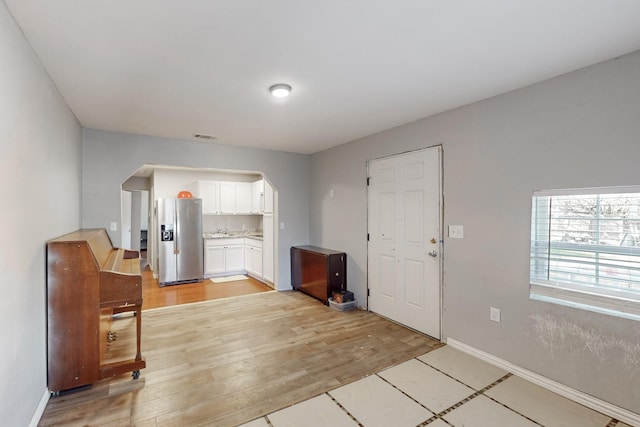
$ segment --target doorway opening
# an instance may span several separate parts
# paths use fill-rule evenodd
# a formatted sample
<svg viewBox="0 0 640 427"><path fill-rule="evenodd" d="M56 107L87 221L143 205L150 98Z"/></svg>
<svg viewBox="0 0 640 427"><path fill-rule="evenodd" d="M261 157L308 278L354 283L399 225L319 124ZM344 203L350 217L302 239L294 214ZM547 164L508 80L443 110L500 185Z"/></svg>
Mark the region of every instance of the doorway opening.
<svg viewBox="0 0 640 427"><path fill-rule="evenodd" d="M236 296L239 289L246 288L248 293L266 290L260 286L265 284L268 290L277 289L277 249L278 229L273 225L277 223L278 191L262 172L252 171L208 169L145 164L122 184L121 217L122 248L140 251L143 282L158 279L159 263L158 245L160 232L155 209L156 201L160 198L176 197L180 191L189 191L195 197L203 200L202 230L205 242L213 243L222 233L244 247L245 236L253 238L244 251L235 251L234 271L247 275L243 283L217 284L219 292L211 292L211 278L223 274L216 263L220 258L211 256L207 265L207 246L197 249L204 252L203 279L200 286L208 286L205 290L197 290L187 297L179 297L178 293L185 293L187 284L168 286L165 294L174 293L175 303L194 298L212 299L217 297ZM234 289L223 291L229 285L234 285ZM237 210L229 211L236 208L236 188L237 192ZM211 194L211 188L217 189Z"/></svg>

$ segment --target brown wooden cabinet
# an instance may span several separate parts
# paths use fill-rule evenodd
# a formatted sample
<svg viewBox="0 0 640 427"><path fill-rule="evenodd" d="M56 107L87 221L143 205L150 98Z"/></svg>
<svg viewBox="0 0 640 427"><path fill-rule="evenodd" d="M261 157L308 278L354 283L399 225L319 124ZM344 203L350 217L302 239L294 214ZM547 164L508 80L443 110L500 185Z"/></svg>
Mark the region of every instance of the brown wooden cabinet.
<svg viewBox="0 0 640 427"><path fill-rule="evenodd" d="M129 372L136 378L145 364L140 351L141 310L142 302L142 279L140 273L139 257L137 252L113 248L105 229L80 230L47 242L47 284L48 388L52 393L91 384L101 379ZM135 344L129 357L112 360L105 356L113 314L133 312L135 316Z"/></svg>
<svg viewBox="0 0 640 427"><path fill-rule="evenodd" d="M316 298L328 306L328 300L334 291L340 291L347 290L346 273L346 253L328 249L312 246L295 246L290 249L291 259L291 275L292 287Z"/></svg>

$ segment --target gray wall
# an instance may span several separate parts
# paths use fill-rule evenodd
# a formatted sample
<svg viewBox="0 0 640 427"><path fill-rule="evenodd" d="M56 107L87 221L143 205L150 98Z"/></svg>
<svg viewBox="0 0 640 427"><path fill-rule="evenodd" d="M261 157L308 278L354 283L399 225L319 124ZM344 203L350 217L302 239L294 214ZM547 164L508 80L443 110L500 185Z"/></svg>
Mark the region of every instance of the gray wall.
<svg viewBox="0 0 640 427"><path fill-rule="evenodd" d="M278 289L290 289L290 272L289 249L292 245L309 244L309 156L282 152L238 147L187 140L179 140L83 129L83 176L82 227L97 227L109 229L109 222L120 222L120 187L139 167L146 163L151 164L263 172L279 193L278 206L278 222L286 225L279 231L278 252ZM108 232L114 245L119 246L121 242L119 232Z"/></svg>
<svg viewBox="0 0 640 427"><path fill-rule="evenodd" d="M0 182L0 222L2 226L2 242L0 258L0 311L2 318L0 322L0 421L5 426L28 426L39 404L46 396L46 273L45 244L47 240L77 229L80 225L81 157L81 134L80 127L5 7L4 2L0 2L0 168L2 175Z"/></svg>
<svg viewBox="0 0 640 427"><path fill-rule="evenodd" d="M528 295L529 229L532 191L540 189L640 184L640 51L632 54L549 80L545 82L390 130L313 155L311 159L311 240L313 244L346 251L349 256L348 285L362 302L366 293L366 212L365 164L366 160L442 143L444 151L444 172L445 224L463 224L465 238L460 240L444 238L444 336L452 338L579 390L640 414L640 323L530 300ZM489 321L489 306L502 308L502 323ZM327 194L333 188L336 196L331 200Z"/></svg>

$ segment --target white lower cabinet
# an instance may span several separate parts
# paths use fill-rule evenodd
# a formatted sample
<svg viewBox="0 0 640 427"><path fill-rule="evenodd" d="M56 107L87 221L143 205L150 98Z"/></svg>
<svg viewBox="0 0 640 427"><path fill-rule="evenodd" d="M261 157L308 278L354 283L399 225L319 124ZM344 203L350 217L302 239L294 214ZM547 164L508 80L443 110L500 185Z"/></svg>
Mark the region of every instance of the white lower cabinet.
<svg viewBox="0 0 640 427"><path fill-rule="evenodd" d="M263 273L262 256L262 241L255 239L245 238L245 270L250 274L255 277L262 278Z"/></svg>
<svg viewBox="0 0 640 427"><path fill-rule="evenodd" d="M270 283L274 283L274 218L273 214L265 214L263 217L263 239L262 243L263 255L263 265L262 276L264 280Z"/></svg>
<svg viewBox="0 0 640 427"><path fill-rule="evenodd" d="M204 273L205 277L209 277L223 273L228 273L243 272L245 268L244 251L244 238L235 238L233 239L205 239L204 256Z"/></svg>
<svg viewBox="0 0 640 427"><path fill-rule="evenodd" d="M221 246L205 244L204 263L204 273L205 277L216 274L225 272L225 250L224 246Z"/></svg>
<svg viewBox="0 0 640 427"><path fill-rule="evenodd" d="M241 271L244 270L244 245L238 244L239 245L228 246L225 250L225 263L226 271L229 272Z"/></svg>

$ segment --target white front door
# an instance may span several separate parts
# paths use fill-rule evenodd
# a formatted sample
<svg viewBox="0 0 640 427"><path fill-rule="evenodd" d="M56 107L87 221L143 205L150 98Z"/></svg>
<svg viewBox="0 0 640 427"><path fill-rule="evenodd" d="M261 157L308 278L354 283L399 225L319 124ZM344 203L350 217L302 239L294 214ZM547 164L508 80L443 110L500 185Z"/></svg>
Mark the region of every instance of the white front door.
<svg viewBox="0 0 640 427"><path fill-rule="evenodd" d="M368 162L368 214L369 218L368 269L369 305L370 310L440 340L441 226L441 146Z"/></svg>

